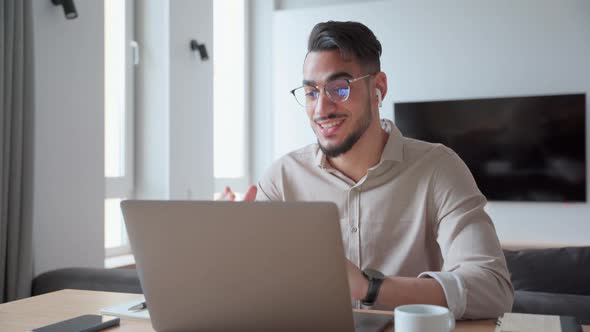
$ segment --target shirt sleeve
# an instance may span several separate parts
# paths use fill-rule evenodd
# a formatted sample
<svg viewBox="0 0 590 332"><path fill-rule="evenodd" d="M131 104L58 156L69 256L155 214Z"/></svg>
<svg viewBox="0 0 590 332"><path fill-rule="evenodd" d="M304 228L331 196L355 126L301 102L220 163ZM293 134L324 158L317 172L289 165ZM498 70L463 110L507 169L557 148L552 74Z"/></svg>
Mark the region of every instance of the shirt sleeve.
<svg viewBox="0 0 590 332"><path fill-rule="evenodd" d="M465 284L460 274L452 272L423 272L417 278L431 278L436 280L442 287L447 303L449 309L454 315L456 319L460 319L464 315L466 307L466 301L467 297Z"/></svg>
<svg viewBox="0 0 590 332"><path fill-rule="evenodd" d="M433 278L439 282L443 288L449 307L458 319L472 319L495 318L512 309L514 292L510 279L505 258L491 219L484 209L486 200L479 190L469 170L462 160L451 149L445 148L433 176L431 186L433 204L435 208L437 240L444 262L441 272L425 272L420 276Z"/></svg>
<svg viewBox="0 0 590 332"><path fill-rule="evenodd" d="M282 168L278 160L266 171L259 181L257 185L257 190L256 201L284 201L279 179L282 177Z"/></svg>

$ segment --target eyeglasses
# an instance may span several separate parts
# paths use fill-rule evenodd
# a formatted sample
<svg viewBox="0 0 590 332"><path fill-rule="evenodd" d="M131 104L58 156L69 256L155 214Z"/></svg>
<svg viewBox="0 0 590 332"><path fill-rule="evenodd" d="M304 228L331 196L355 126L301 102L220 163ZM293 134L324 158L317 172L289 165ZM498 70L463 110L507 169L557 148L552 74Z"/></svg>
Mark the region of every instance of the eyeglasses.
<svg viewBox="0 0 590 332"><path fill-rule="evenodd" d="M330 100L337 103L346 101L349 98L351 89L351 84L357 81L365 79L375 74L371 73L363 76L351 79L336 79L328 82L322 87L327 96ZM290 92L301 106L309 109L315 107L319 98L321 91L321 86L305 85L291 90Z"/></svg>

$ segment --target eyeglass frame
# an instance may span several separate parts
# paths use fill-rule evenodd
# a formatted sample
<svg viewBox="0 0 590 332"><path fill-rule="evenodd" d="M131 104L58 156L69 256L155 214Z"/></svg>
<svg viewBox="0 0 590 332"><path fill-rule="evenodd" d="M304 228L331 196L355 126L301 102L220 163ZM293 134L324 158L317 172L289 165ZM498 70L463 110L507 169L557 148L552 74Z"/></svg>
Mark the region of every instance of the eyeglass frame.
<svg viewBox="0 0 590 332"><path fill-rule="evenodd" d="M362 80L377 74L378 73L370 73L365 75L354 78L347 79L345 78L339 78L331 80L322 85L320 90L320 85L306 84L301 86L294 89L290 90L290 92L294 97L296 101L301 107L307 108L314 107L312 106L302 105L297 98L294 91L307 87L312 87L316 89L321 93L322 89L325 95L333 102L336 103L346 102L350 96L351 92L351 86L354 82ZM342 80L347 82L348 86L349 92L345 99L337 101L333 100L331 95L327 91L324 86L329 83L338 80ZM317 105L317 98L314 105Z"/></svg>

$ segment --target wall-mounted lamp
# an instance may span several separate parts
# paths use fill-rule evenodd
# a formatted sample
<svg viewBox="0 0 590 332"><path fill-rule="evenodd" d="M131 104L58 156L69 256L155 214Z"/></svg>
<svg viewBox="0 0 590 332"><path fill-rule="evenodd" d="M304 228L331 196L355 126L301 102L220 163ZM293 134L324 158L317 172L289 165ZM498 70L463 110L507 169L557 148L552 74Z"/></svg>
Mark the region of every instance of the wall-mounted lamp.
<svg viewBox="0 0 590 332"><path fill-rule="evenodd" d="M57 6L62 6L64 11L65 17L68 19L74 19L78 17L78 14L73 0L51 0L52 3Z"/></svg>
<svg viewBox="0 0 590 332"><path fill-rule="evenodd" d="M193 51L198 51L202 60L207 60L209 59L208 54L206 48L204 44L200 44L194 39L193 38L190 42L190 49Z"/></svg>

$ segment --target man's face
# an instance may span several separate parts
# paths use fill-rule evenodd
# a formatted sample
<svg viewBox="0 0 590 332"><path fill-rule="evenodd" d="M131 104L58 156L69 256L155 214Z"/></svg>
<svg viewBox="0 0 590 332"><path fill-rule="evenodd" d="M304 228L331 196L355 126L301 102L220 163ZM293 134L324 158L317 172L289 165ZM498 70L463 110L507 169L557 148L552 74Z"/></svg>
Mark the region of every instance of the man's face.
<svg viewBox="0 0 590 332"><path fill-rule="evenodd" d="M303 70L304 85L310 85L319 86L321 90L315 107L306 109L310 122L318 141L319 146L328 157L336 157L349 151L368 129L373 119L369 94L372 77L357 81L350 85L350 94L347 100L343 102L334 102L325 94L323 87L327 82L337 79L353 79L367 74L356 61L343 61L338 50L329 51L310 52L305 59Z"/></svg>

